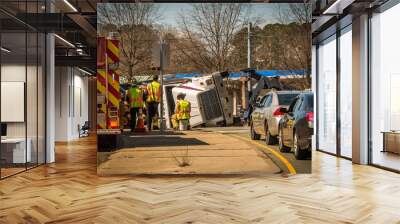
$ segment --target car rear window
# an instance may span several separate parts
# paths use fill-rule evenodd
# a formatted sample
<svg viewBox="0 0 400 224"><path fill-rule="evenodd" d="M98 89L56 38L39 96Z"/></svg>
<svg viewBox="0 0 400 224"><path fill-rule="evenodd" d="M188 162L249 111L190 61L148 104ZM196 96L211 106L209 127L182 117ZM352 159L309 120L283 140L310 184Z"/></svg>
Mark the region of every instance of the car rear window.
<svg viewBox="0 0 400 224"><path fill-rule="evenodd" d="M295 93L291 94L278 94L278 97L279 105L289 105L296 96L298 96L298 93Z"/></svg>
<svg viewBox="0 0 400 224"><path fill-rule="evenodd" d="M306 95L305 96L306 101L305 110L308 111L313 111L314 102L313 98L313 94L308 94Z"/></svg>

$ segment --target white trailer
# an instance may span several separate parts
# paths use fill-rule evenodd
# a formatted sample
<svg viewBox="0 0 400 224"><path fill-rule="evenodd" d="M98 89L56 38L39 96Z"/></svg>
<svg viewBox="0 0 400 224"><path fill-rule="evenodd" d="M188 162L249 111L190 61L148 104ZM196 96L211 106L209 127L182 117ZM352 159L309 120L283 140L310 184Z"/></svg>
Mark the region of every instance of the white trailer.
<svg viewBox="0 0 400 224"><path fill-rule="evenodd" d="M212 74L214 75L192 78L190 82L179 84L168 84L164 86L164 91L165 95L164 99L165 117L167 121L167 128L171 128L170 117L174 114L175 103L177 100L177 95L180 93L185 93L187 101L191 102L191 116L190 123L191 127L194 127L202 125L209 126L224 125L229 125L233 123L232 112L232 107L230 104L228 95L221 78L218 78L219 74Z"/></svg>

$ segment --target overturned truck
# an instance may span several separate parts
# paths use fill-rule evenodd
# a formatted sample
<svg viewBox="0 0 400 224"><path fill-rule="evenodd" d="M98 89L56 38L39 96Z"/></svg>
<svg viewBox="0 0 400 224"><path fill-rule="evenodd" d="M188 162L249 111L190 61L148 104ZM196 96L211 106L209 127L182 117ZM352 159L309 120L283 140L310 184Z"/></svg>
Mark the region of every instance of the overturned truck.
<svg viewBox="0 0 400 224"><path fill-rule="evenodd" d="M171 118L174 113L178 94L182 93L186 94L186 99L191 102L191 112L190 125L191 127L204 126L225 126L233 124L233 118L232 111L233 111L231 99L228 94L227 89L223 81L223 78L227 77L228 73L222 72L218 72L209 75L193 78L184 82L176 81L172 83L165 83L163 91L164 91L164 114L167 122L166 123L167 128L172 128Z"/></svg>

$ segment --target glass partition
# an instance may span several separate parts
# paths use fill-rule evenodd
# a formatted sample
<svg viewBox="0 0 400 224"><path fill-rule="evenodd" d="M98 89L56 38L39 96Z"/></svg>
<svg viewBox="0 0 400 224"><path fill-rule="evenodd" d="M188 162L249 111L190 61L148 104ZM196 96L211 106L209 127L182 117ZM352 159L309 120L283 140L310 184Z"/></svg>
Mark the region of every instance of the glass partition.
<svg viewBox="0 0 400 224"><path fill-rule="evenodd" d="M399 63L400 41L400 33L397 28L400 20L400 3L384 12L373 16L371 20L372 45L371 54L372 58L371 89L371 109L370 113L372 123L371 128L372 153L371 158L373 164L396 170L400 170L400 102L399 98L400 94L400 68Z"/></svg>
<svg viewBox="0 0 400 224"><path fill-rule="evenodd" d="M46 56L45 51L45 35L37 30L10 16L0 12L0 45L1 49L0 64L1 97L0 98L1 141L0 148L0 179L12 175L27 170L45 162L45 60ZM9 9L13 9L22 16L24 12L35 13L43 10L44 1L32 1L27 4L27 1L14 1L0 6Z"/></svg>
<svg viewBox="0 0 400 224"><path fill-rule="evenodd" d="M336 88L336 75L337 77L336 68L336 35L335 35L320 43L318 50L318 113L318 150L336 154L336 129L337 131L336 122L336 97L337 93Z"/></svg>
<svg viewBox="0 0 400 224"><path fill-rule="evenodd" d="M351 25L341 31L340 42L340 102L340 151L341 155L348 158L352 158L352 29Z"/></svg>
<svg viewBox="0 0 400 224"><path fill-rule="evenodd" d="M6 177L25 170L27 162L31 162L31 158L30 143L27 144L27 133L25 103L26 95L27 57L27 37L25 32L12 32L6 33L2 32L1 37L2 54L1 61L1 104L0 108L1 112L2 137L1 142L2 177Z"/></svg>

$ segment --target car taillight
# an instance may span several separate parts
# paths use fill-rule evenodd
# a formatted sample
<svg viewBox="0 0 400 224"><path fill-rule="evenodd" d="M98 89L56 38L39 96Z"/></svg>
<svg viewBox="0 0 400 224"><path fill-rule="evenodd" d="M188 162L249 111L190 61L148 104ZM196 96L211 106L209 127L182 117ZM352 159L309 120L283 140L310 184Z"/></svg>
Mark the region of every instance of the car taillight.
<svg viewBox="0 0 400 224"><path fill-rule="evenodd" d="M314 116L313 112L308 112L305 117L308 122L313 122L314 120Z"/></svg>
<svg viewBox="0 0 400 224"><path fill-rule="evenodd" d="M282 108L278 107L277 107L275 111L273 112L273 116L282 116L285 114L279 110Z"/></svg>

